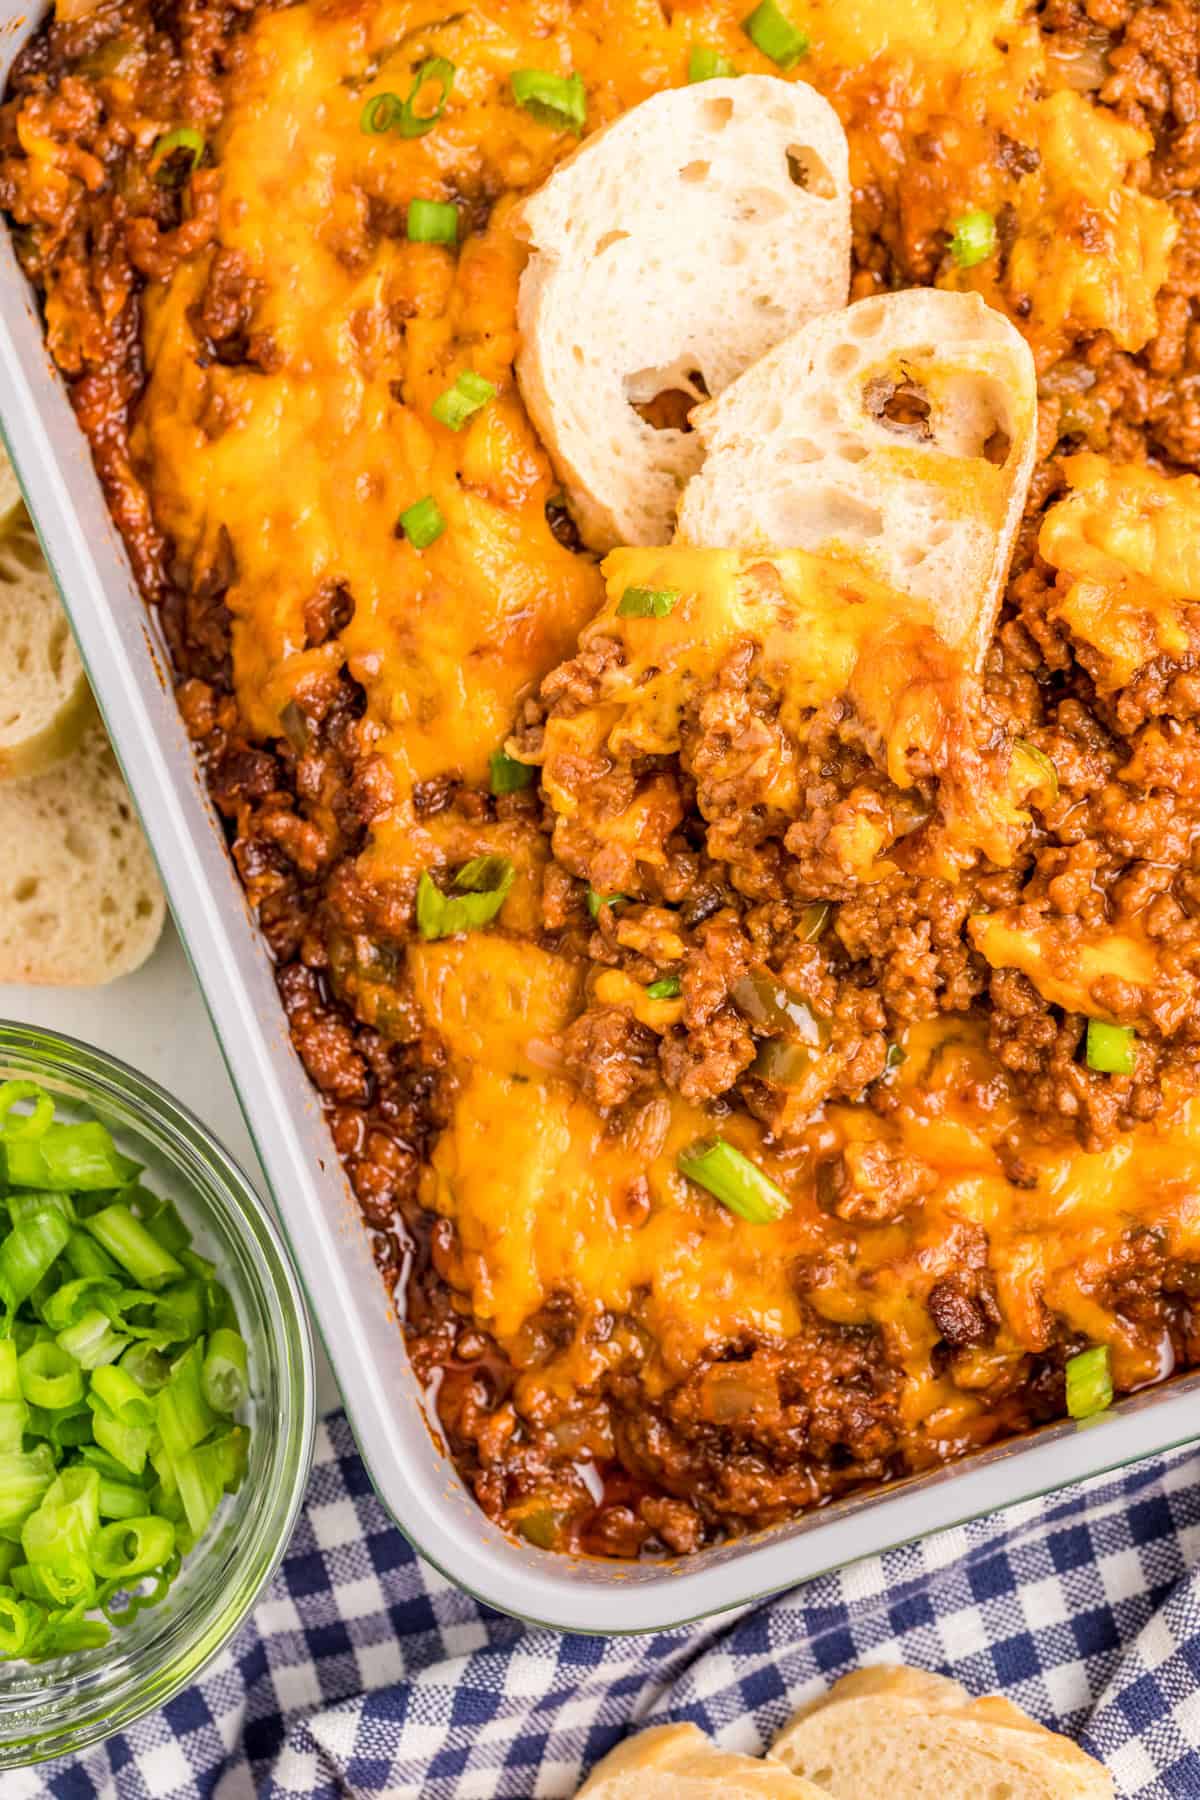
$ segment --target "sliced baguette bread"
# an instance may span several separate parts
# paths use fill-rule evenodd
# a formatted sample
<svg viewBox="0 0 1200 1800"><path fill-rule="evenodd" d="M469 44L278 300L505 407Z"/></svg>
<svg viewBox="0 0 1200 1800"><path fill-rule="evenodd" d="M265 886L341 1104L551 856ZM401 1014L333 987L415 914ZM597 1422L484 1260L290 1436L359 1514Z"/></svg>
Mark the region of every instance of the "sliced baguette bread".
<svg viewBox="0 0 1200 1800"><path fill-rule="evenodd" d="M0 840L5 846L0 872L0 981L82 986L99 985L135 969L152 951L163 925L165 902L153 862L113 754L100 724L89 728L75 753L34 779L0 783Z"/></svg>
<svg viewBox="0 0 1200 1800"><path fill-rule="evenodd" d="M846 555L894 588L929 603L941 635L977 665L992 634L1033 464L1036 430L1036 378L1030 349L1011 323L973 294L917 289L864 300L811 322L771 350L721 395L692 414L706 460L686 488L679 510L679 539L691 545L752 550L804 549Z"/></svg>
<svg viewBox="0 0 1200 1800"><path fill-rule="evenodd" d="M18 520L24 511L21 493L14 470L1 445L0 448L0 538Z"/></svg>
<svg viewBox="0 0 1200 1800"><path fill-rule="evenodd" d="M708 81L653 96L592 137L525 204L516 226L532 247L520 284L518 378L529 413L551 455L584 540L595 549L666 544L671 540L680 488L701 462L701 441L677 421L655 426L636 409L670 394L677 412L723 389L797 325L846 301L849 281L850 195L846 136L831 106L809 86L767 75Z"/></svg>
<svg viewBox="0 0 1200 1800"><path fill-rule="evenodd" d="M975 1700L957 1683L920 1671L901 1668L863 1669L843 1679L823 1698L798 1712L772 1745L769 1756L816 1783L836 1800L911 1800L937 1795L937 1800L1114 1800L1112 1776L1070 1740L1042 1727L997 1695Z"/></svg>
<svg viewBox="0 0 1200 1800"><path fill-rule="evenodd" d="M76 749L88 724L97 717L77 648L54 586L30 532L19 527L0 543L0 781L40 774Z"/></svg>
<svg viewBox="0 0 1200 1800"><path fill-rule="evenodd" d="M787 1771L780 1763L720 1750L693 1724L681 1723L649 1728L626 1740L601 1761L579 1792L578 1800L689 1800L782 1800L829 1800L829 1796L806 1780Z"/></svg>

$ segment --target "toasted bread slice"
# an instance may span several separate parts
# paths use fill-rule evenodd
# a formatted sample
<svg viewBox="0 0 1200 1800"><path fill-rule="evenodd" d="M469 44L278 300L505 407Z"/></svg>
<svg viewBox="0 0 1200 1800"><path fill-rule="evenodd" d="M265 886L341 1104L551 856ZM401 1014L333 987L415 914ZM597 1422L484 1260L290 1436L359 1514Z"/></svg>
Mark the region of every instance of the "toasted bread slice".
<svg viewBox="0 0 1200 1800"><path fill-rule="evenodd" d="M98 723L87 731L76 753L36 778L0 784L0 839L5 847L0 877L0 981L82 986L99 985L133 970L150 954L161 932L166 906L153 861L104 731Z"/></svg>
<svg viewBox="0 0 1200 1800"><path fill-rule="evenodd" d="M0 780L37 775L76 750L86 726L97 718L82 665L56 590L28 527L17 526L0 543Z"/></svg>
<svg viewBox="0 0 1200 1800"><path fill-rule="evenodd" d="M829 1800L828 1795L808 1781L788 1772L777 1762L720 1750L692 1723L679 1723L650 1728L623 1742L605 1757L579 1791L578 1800L688 1800L781 1800Z"/></svg>
<svg viewBox="0 0 1200 1800"><path fill-rule="evenodd" d="M691 404L718 393L802 321L846 303L850 237L848 153L843 129L830 105L809 86L768 75L709 81L655 95L588 140L525 204L517 224L533 250L520 284L518 378L527 408L556 466L584 540L595 549L669 543L681 486L701 462L701 443L680 417ZM672 422L655 426L637 411L668 395L673 399Z"/></svg>
<svg viewBox="0 0 1200 1800"><path fill-rule="evenodd" d="M707 457L679 505L679 537L688 544L748 550L805 549L845 555L893 587L929 604L941 635L977 665L990 641L1031 474L1036 437L1036 378L1030 349L1011 323L975 295L915 289L865 300L803 326L692 418Z"/></svg>
<svg viewBox="0 0 1200 1800"><path fill-rule="evenodd" d="M856 1672L836 1684L829 1694L796 1714L773 1744L769 1756L818 1784L837 1800L902 1800L935 1793L939 1800L1114 1800L1112 1776L1070 1740L1041 1726L997 1695L974 1701L959 1684L925 1672L900 1668L875 1668Z"/></svg>

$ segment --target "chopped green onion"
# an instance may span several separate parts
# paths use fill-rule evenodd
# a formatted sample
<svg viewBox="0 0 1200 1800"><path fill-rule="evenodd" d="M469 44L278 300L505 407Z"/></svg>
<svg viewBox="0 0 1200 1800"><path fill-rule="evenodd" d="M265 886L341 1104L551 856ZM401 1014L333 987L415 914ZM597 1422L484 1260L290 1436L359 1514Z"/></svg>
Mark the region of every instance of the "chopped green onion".
<svg viewBox="0 0 1200 1800"><path fill-rule="evenodd" d="M436 57L428 60L417 70L410 92L402 105L399 117L394 120L393 127L404 138L415 138L426 134L434 127L444 113L455 76L455 66L445 58ZM418 112L416 101L429 84L436 84L439 91L433 111Z"/></svg>
<svg viewBox="0 0 1200 1800"><path fill-rule="evenodd" d="M0 1588L0 1657L6 1660L26 1657L41 1629L44 1616L43 1611L36 1603L19 1597L10 1587Z"/></svg>
<svg viewBox="0 0 1200 1800"><path fill-rule="evenodd" d="M9 1143L25 1139L36 1139L44 1133L53 1120L55 1108L51 1096L32 1082L13 1080L0 1084L0 1138ZM13 1106L27 1100L34 1100L34 1105L30 1114L11 1117Z"/></svg>
<svg viewBox="0 0 1200 1800"><path fill-rule="evenodd" d="M581 132L586 121L587 101L583 81L576 72L567 77L535 69L528 68L514 71L510 78L515 101L541 123Z"/></svg>
<svg viewBox="0 0 1200 1800"><path fill-rule="evenodd" d="M620 893L601 894L589 885L586 896L586 902L589 913L593 919L598 919L601 910L627 901L628 897Z"/></svg>
<svg viewBox="0 0 1200 1800"><path fill-rule="evenodd" d="M189 179L201 162L206 146L204 135L194 127L183 126L162 135L156 140L151 152L149 171L153 180L160 185L181 186ZM179 152L188 152L186 165Z"/></svg>
<svg viewBox="0 0 1200 1800"><path fill-rule="evenodd" d="M417 925L422 937L429 941L481 928L498 915L516 879L516 871L509 859L497 856L475 858L458 872L453 885L458 892L445 893L437 885L428 871L423 871L418 883L416 902Z"/></svg>
<svg viewBox="0 0 1200 1800"><path fill-rule="evenodd" d="M74 1406L83 1397L83 1373L79 1364L53 1340L35 1343L18 1359L22 1394L29 1403L53 1412Z"/></svg>
<svg viewBox="0 0 1200 1800"><path fill-rule="evenodd" d="M114 1205L105 1208L87 1220L86 1229L134 1279L142 1288L155 1289L184 1274L183 1265L152 1236L126 1205Z"/></svg>
<svg viewBox="0 0 1200 1800"><path fill-rule="evenodd" d="M197 1538L204 1530L220 1499L223 1489L215 1470L193 1450L172 1458L174 1471L188 1527Z"/></svg>
<svg viewBox="0 0 1200 1800"><path fill-rule="evenodd" d="M172 1343L189 1341L205 1332L208 1321L205 1284L196 1279L170 1286L157 1297L154 1312L154 1332L145 1334L155 1339L161 1349Z"/></svg>
<svg viewBox="0 0 1200 1800"><path fill-rule="evenodd" d="M1065 1367L1067 1411L1070 1417L1078 1420L1090 1417L1106 1409L1112 1402L1114 1395L1109 1347L1105 1345L1092 1347L1070 1358Z"/></svg>
<svg viewBox="0 0 1200 1800"><path fill-rule="evenodd" d="M11 1309L30 1296L62 1252L70 1236L70 1227L59 1212L45 1211L21 1222L0 1244L0 1294Z"/></svg>
<svg viewBox="0 0 1200 1800"><path fill-rule="evenodd" d="M647 997L657 1000L677 998L681 993L681 979L677 976L668 976L659 979L648 985L645 990Z"/></svg>
<svg viewBox="0 0 1200 1800"><path fill-rule="evenodd" d="M49 1444L39 1443L28 1453L16 1452L0 1453L0 1530L6 1531L19 1524L37 1507L55 1476L55 1464Z"/></svg>
<svg viewBox="0 0 1200 1800"><path fill-rule="evenodd" d="M458 241L458 213L454 203L413 198L408 204L406 230L409 241L453 246Z"/></svg>
<svg viewBox="0 0 1200 1800"><path fill-rule="evenodd" d="M808 33L794 25L774 0L760 0L760 4L744 19L742 27L750 39L761 52L783 69L790 67L808 51L810 41Z"/></svg>
<svg viewBox="0 0 1200 1800"><path fill-rule="evenodd" d="M128 1424L116 1418L96 1395L90 1395L89 1400L93 1416L93 1433L96 1443L105 1450L127 1471L137 1476L142 1475L154 1438L154 1432L151 1427Z"/></svg>
<svg viewBox="0 0 1200 1800"><path fill-rule="evenodd" d="M34 1083L0 1086L0 1191L10 1227L0 1244L0 1495L0 1659L42 1660L109 1642L111 1623L125 1625L163 1597L224 1493L236 1491L249 1463L249 1431L230 1417L249 1393L248 1354L234 1306L211 1261L191 1250L189 1231L172 1204L137 1184L139 1165L122 1155L101 1123L54 1124L51 1100ZM454 904L495 904L495 888L513 879L505 858L477 857L458 871ZM33 1108L19 1119L12 1109L27 1101ZM160 1353L168 1344L177 1347L172 1364Z"/></svg>
<svg viewBox="0 0 1200 1800"><path fill-rule="evenodd" d="M738 70L731 60L711 46L695 45L690 50L688 66L688 83L693 84L716 78L729 78L737 76Z"/></svg>
<svg viewBox="0 0 1200 1800"><path fill-rule="evenodd" d="M232 1414L244 1403L247 1395L247 1354L245 1342L239 1333L223 1329L212 1333L207 1343L201 1374L203 1396L209 1406L217 1413Z"/></svg>
<svg viewBox="0 0 1200 1800"><path fill-rule="evenodd" d="M384 92L371 96L360 113L360 128L366 135L379 135L392 131L404 138L410 139L422 136L432 130L444 113L455 75L455 65L440 57L427 60L417 71L408 96L403 100L396 93ZM418 98L431 82L437 84L439 91L436 103L431 111L418 111Z"/></svg>
<svg viewBox="0 0 1200 1800"><path fill-rule="evenodd" d="M1085 1058L1087 1067L1095 1072L1129 1075L1135 1071L1137 1034L1132 1027L1123 1027L1091 1018L1087 1024Z"/></svg>
<svg viewBox="0 0 1200 1800"><path fill-rule="evenodd" d="M453 385L442 392L434 402L431 410L433 418L457 433L471 417L495 398L497 390L493 384L469 369L459 372Z"/></svg>
<svg viewBox="0 0 1200 1800"><path fill-rule="evenodd" d="M521 790L535 784L537 780L537 771L535 767L510 757L502 749L491 753L489 760L491 794L498 796Z"/></svg>
<svg viewBox="0 0 1200 1800"><path fill-rule="evenodd" d="M446 528L445 519L433 496L427 496L401 513L399 523L404 534L417 550L422 550L429 547L442 535Z"/></svg>
<svg viewBox="0 0 1200 1800"><path fill-rule="evenodd" d="M111 1365L96 1368L91 1377L90 1390L122 1424L143 1427L153 1427L157 1422L156 1404L124 1368Z"/></svg>
<svg viewBox="0 0 1200 1800"><path fill-rule="evenodd" d="M120 1358L120 1366L148 1396L156 1394L167 1384L170 1373L170 1366L160 1350L144 1340L130 1345Z"/></svg>
<svg viewBox="0 0 1200 1800"><path fill-rule="evenodd" d="M127 1337L114 1331L106 1314L97 1308L85 1313L76 1323L57 1334L57 1343L86 1370L91 1370L116 1361L130 1341Z"/></svg>
<svg viewBox="0 0 1200 1800"><path fill-rule="evenodd" d="M180 1217L172 1202L166 1198L155 1201L151 1209L143 1214L142 1221L146 1229L165 1250L174 1255L190 1248L192 1239L190 1231Z"/></svg>
<svg viewBox="0 0 1200 1800"><path fill-rule="evenodd" d="M890 1072L903 1065L907 1059L907 1051L898 1043L890 1043L887 1049L885 1060L885 1071Z"/></svg>
<svg viewBox="0 0 1200 1800"><path fill-rule="evenodd" d="M119 1277L120 1271L116 1262L91 1238L82 1231L72 1231L64 1252L65 1258L78 1277L108 1278Z"/></svg>
<svg viewBox="0 0 1200 1800"><path fill-rule="evenodd" d="M130 1483L127 1479L127 1472L122 1470L122 1475L126 1479L116 1480L101 1474L99 1485L99 1513L102 1518L122 1520L137 1518L145 1513L147 1502L146 1490L141 1486Z"/></svg>
<svg viewBox="0 0 1200 1800"><path fill-rule="evenodd" d="M217 1422L216 1417L204 1395L201 1380L203 1353L199 1342L192 1344L173 1366L168 1383L157 1397L157 1421L163 1444L169 1456L175 1460L201 1442Z"/></svg>
<svg viewBox="0 0 1200 1800"><path fill-rule="evenodd" d="M77 1213L71 1196L68 1192L21 1189L12 1191L5 1202L12 1224L16 1225L44 1211L58 1212L72 1228L77 1222Z"/></svg>
<svg viewBox="0 0 1200 1800"><path fill-rule="evenodd" d="M360 114L360 130L368 135L381 135L389 131L402 112L404 103L398 95L385 91L377 94L368 99Z"/></svg>
<svg viewBox="0 0 1200 1800"><path fill-rule="evenodd" d="M97 1121L72 1125L52 1124L35 1140L5 1141L4 1149L8 1180L11 1186L83 1192L123 1187L139 1173L140 1165L118 1152L107 1129Z"/></svg>
<svg viewBox="0 0 1200 1800"><path fill-rule="evenodd" d="M169 1520L144 1513L100 1528L95 1535L91 1551L92 1568L104 1579L131 1580L155 1570L168 1560L175 1548L175 1529Z"/></svg>
<svg viewBox="0 0 1200 1800"><path fill-rule="evenodd" d="M676 1163L681 1173L704 1188L735 1214L751 1223L764 1224L778 1220L790 1210L790 1202L785 1194L742 1153L721 1137L701 1141L680 1152Z"/></svg>
<svg viewBox="0 0 1200 1800"><path fill-rule="evenodd" d="M668 588L658 589L630 586L625 589L616 609L617 617L648 617L661 618L669 615L682 597L681 590Z"/></svg>
<svg viewBox="0 0 1200 1800"><path fill-rule="evenodd" d="M949 249L954 261L959 268L970 268L984 261L994 253L997 242L996 227L993 214L981 209L976 209L963 214L952 223Z"/></svg>

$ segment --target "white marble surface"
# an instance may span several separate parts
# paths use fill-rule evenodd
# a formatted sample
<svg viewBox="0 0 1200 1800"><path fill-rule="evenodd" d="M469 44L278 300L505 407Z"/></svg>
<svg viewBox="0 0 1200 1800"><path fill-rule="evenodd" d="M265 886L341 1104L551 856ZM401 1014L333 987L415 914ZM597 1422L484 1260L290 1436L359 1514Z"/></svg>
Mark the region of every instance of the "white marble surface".
<svg viewBox="0 0 1200 1800"><path fill-rule="evenodd" d="M269 1191L222 1059L202 999L170 920L155 953L142 968L116 983L96 989L51 988L0 984L0 1018L65 1032L117 1056L153 1078L184 1103L211 1129L267 1198ZM317 1346L317 1402L321 1413L339 1404L336 1384L318 1339Z"/></svg>

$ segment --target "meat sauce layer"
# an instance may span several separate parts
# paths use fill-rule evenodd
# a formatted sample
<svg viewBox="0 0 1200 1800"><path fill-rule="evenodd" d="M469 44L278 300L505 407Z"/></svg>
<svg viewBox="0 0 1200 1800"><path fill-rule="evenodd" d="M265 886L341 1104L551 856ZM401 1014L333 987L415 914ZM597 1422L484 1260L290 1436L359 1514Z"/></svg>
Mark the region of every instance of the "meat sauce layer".
<svg viewBox="0 0 1200 1800"><path fill-rule="evenodd" d="M0 201L136 574L171 643L181 708L270 949L294 1044L318 1090L445 1441L486 1512L537 1545L619 1557L689 1552L1064 1415L1069 1360L1102 1344L1120 1393L1200 1362L1200 735L1200 9L1194 3L812 0L793 8L812 44L793 71L831 99L851 140L855 298L914 284L976 289L1027 335L1039 370L1039 456L1003 613L979 681L962 672L912 606L817 558L621 551L602 569L584 552L514 385L519 203L577 143L574 134L515 105L510 75L523 67L582 76L590 132L686 74L697 43L748 71L776 72L740 29L746 0L497 0L448 16L417 0L268 4L65 0L20 56L0 116ZM679 1152L717 1133L787 1196L774 1222L744 1221L679 1171ZM364 132L363 110L378 93L405 95L434 57L454 65L446 108L422 136ZM458 432L437 421L433 402L468 369L496 390ZM950 252L954 221L979 208L995 219L996 252L965 270ZM432 935L431 914L502 881L504 902L467 932ZM663 619L620 616L626 585L676 586L688 599ZM454 203L456 244L409 240L413 201ZM419 549L397 521L429 496L445 529ZM1117 1071L1090 1066L1088 1022L1117 1029Z"/></svg>

